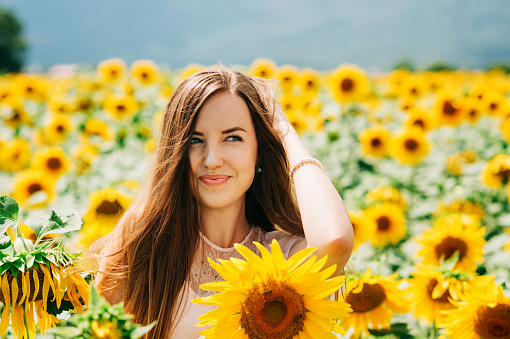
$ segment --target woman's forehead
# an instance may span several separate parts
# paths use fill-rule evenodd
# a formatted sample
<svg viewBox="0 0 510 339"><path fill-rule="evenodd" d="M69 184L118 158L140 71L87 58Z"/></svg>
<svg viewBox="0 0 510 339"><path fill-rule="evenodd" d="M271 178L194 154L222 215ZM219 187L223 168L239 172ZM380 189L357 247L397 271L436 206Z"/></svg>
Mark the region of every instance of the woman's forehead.
<svg viewBox="0 0 510 339"><path fill-rule="evenodd" d="M228 92L223 92L215 94L206 101L199 111L197 119L196 128L198 130L202 128L228 128L236 126L245 128L250 127L253 129L253 125L249 108L243 99L238 95Z"/></svg>

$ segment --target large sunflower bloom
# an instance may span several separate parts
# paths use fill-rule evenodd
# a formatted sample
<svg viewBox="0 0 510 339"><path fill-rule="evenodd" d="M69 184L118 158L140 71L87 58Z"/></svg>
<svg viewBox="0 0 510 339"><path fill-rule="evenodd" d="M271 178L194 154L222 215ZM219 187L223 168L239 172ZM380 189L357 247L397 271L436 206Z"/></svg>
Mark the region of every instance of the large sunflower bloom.
<svg viewBox="0 0 510 339"><path fill-rule="evenodd" d="M444 320L440 327L445 328L445 333L439 338L458 339L501 339L510 337L510 297L505 296L501 285L496 285L493 281L479 289L473 289L461 297L459 301L451 301L458 308L450 310L443 311L444 316Z"/></svg>
<svg viewBox="0 0 510 339"><path fill-rule="evenodd" d="M14 337L31 339L35 337L36 331L35 313L37 317L37 325L43 335L51 327L60 322L56 317L48 313L48 301L55 301L57 308L61 307L62 300L70 301L77 312L84 312L83 302L87 306L89 299L89 288L87 283L72 265L60 266L50 263L49 266L37 264L25 272L18 271L17 277L13 276L9 269L0 276L1 287L0 300L4 305L0 322L0 336L4 338L10 320Z"/></svg>
<svg viewBox="0 0 510 339"><path fill-rule="evenodd" d="M340 323L345 329L354 328L354 338L358 338L362 332L366 332L370 329L380 329L389 327L391 321L394 313L407 313L408 311L406 294L405 290L399 288L401 281L397 281L397 273L390 276L372 276L370 267L363 276L352 280L347 283L347 303L351 305L353 312Z"/></svg>
<svg viewBox="0 0 510 339"><path fill-rule="evenodd" d="M456 308L449 300L458 301L461 296L470 288L477 287L479 288L489 283L493 280L493 276L477 276L475 277L460 271L451 271L441 272L438 268L425 266L419 266L417 270L411 275L414 277L408 280L409 286L409 298L414 318L429 324L434 322L436 329L438 326L438 322L442 322L443 316L440 311Z"/></svg>
<svg viewBox="0 0 510 339"><path fill-rule="evenodd" d="M139 82L144 85L150 85L155 83L159 78L159 70L157 65L153 61L149 60L138 60L133 63L130 68L130 73L132 78L137 80Z"/></svg>
<svg viewBox="0 0 510 339"><path fill-rule="evenodd" d="M373 126L365 129L361 131L358 137L361 145L362 153L366 155L377 157L384 157L388 156L391 142L391 134L389 130L385 127L381 126Z"/></svg>
<svg viewBox="0 0 510 339"><path fill-rule="evenodd" d="M0 119L4 121L6 125L14 129L24 125L28 125L32 124L32 120L30 116L24 107L22 101L17 98L11 98L9 99L2 99L0 106Z"/></svg>
<svg viewBox="0 0 510 339"><path fill-rule="evenodd" d="M309 69L304 69L300 74L298 81L299 84L305 93L309 93L315 95L319 93L321 84L319 75L315 70Z"/></svg>
<svg viewBox="0 0 510 339"><path fill-rule="evenodd" d="M498 154L486 163L481 173L480 178L481 182L487 186L492 188L499 189L505 184L509 182L510 178L510 155L504 154Z"/></svg>
<svg viewBox="0 0 510 339"><path fill-rule="evenodd" d="M270 246L272 253L260 244L255 242L262 256L261 257L242 245L234 244L235 248L247 259L246 261L233 258L229 261L221 260L219 264L209 259L210 265L226 280L200 285L202 289L223 292L207 297L193 300L194 303L219 306L217 308L199 317L199 326L213 326L199 333L209 338L337 338L331 331L344 334L346 333L334 320L346 317L351 310L348 304L342 301L322 300L326 297L339 290L345 280L343 276L327 279L336 271L336 264L320 272L326 261L326 257L316 262L316 256L306 260L315 249L310 248L300 251L286 261L278 243L274 239Z"/></svg>
<svg viewBox="0 0 510 339"><path fill-rule="evenodd" d="M425 134L420 129L414 128L409 129L405 129L396 135L392 140L391 153L392 157L399 161L400 163L413 166L421 162L430 151L432 145L427 139Z"/></svg>
<svg viewBox="0 0 510 339"><path fill-rule="evenodd" d="M332 98L341 103L360 101L364 99L369 90L369 86L368 77L364 70L352 65L342 65L334 71L331 74L329 78L329 88Z"/></svg>
<svg viewBox="0 0 510 339"><path fill-rule="evenodd" d="M272 78L274 74L277 67L277 66L272 60L263 58L259 58L254 61L251 65L249 70L249 74L252 76L263 78Z"/></svg>
<svg viewBox="0 0 510 339"><path fill-rule="evenodd" d="M65 152L62 148L58 147L52 147L50 148L42 149L38 151L34 154L34 158L32 166L35 169L40 170L46 173L55 178L59 177L68 171L69 166L69 162L67 156Z"/></svg>
<svg viewBox="0 0 510 339"><path fill-rule="evenodd" d="M421 108L413 107L408 110L408 115L405 121L405 126L409 128L418 128L424 131L429 131L435 128L437 124L436 121L435 116L431 114L427 111Z"/></svg>
<svg viewBox="0 0 510 339"><path fill-rule="evenodd" d="M22 205L33 208L43 207L52 201L55 194L55 180L45 172L32 170L28 170L18 174L13 181L13 197Z"/></svg>
<svg viewBox="0 0 510 339"><path fill-rule="evenodd" d="M454 94L445 92L438 95L436 104L435 109L437 116L437 120L440 125L458 126L464 119L463 111L460 106L458 101L456 99Z"/></svg>
<svg viewBox="0 0 510 339"><path fill-rule="evenodd" d="M47 140L51 143L59 143L63 142L67 139L71 132L74 128L74 124L73 120L70 116L62 114L53 114L48 124L44 128L44 134Z"/></svg>
<svg viewBox="0 0 510 339"><path fill-rule="evenodd" d="M126 70L126 64L122 59L118 58L106 60L100 63L97 68L99 76L101 80L108 83L115 82L123 78L125 74Z"/></svg>
<svg viewBox="0 0 510 339"><path fill-rule="evenodd" d="M26 168L30 160L31 153L30 146L29 142L20 138L16 138L12 140L3 144L0 154L0 169L7 172L17 172Z"/></svg>
<svg viewBox="0 0 510 339"><path fill-rule="evenodd" d="M460 213L455 213L437 219L432 227L427 229L419 236L415 240L421 247L417 253L417 257L422 258L424 265L440 266L440 259L446 260L450 259L454 253L458 252L458 261L453 269L464 270L470 272L476 270L476 264L483 262L483 247L485 244L484 236L485 228L480 226L478 218L474 218Z"/></svg>
<svg viewBox="0 0 510 339"><path fill-rule="evenodd" d="M363 215L368 227L372 228L374 232L370 240L373 247L384 247L390 244L395 245L405 238L407 232L406 227L406 219L402 209L399 205L391 203L378 203L369 207L363 211Z"/></svg>

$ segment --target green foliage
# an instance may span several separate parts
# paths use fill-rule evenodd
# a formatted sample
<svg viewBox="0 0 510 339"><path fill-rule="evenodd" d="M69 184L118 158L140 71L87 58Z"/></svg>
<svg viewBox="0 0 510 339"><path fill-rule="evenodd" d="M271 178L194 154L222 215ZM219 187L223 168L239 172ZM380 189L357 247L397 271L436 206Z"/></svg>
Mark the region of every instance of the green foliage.
<svg viewBox="0 0 510 339"><path fill-rule="evenodd" d="M499 62L497 63L493 63L491 64L487 67L487 71L500 70L504 72L506 74L510 74L510 62Z"/></svg>
<svg viewBox="0 0 510 339"><path fill-rule="evenodd" d="M393 67L394 70L407 70L413 72L415 71L416 67L412 60L406 58L398 60Z"/></svg>
<svg viewBox="0 0 510 339"><path fill-rule="evenodd" d="M100 337L100 330L104 335L108 332L108 337L112 337L126 339L138 339L152 329L156 322L142 327L129 321L134 316L124 313L122 303L112 306L98 294L97 290L91 284L90 289L90 300L88 309L82 314L73 314L67 322L68 326L51 329L49 332L63 337L79 339L90 339Z"/></svg>
<svg viewBox="0 0 510 339"><path fill-rule="evenodd" d="M23 58L26 48L26 44L22 36L22 25L13 12L7 9L0 7L0 73L19 72L23 64Z"/></svg>
<svg viewBox="0 0 510 339"><path fill-rule="evenodd" d="M448 63L440 61L439 61L432 63L428 66L426 68L427 71L432 72L451 71L457 70L456 69L456 67Z"/></svg>

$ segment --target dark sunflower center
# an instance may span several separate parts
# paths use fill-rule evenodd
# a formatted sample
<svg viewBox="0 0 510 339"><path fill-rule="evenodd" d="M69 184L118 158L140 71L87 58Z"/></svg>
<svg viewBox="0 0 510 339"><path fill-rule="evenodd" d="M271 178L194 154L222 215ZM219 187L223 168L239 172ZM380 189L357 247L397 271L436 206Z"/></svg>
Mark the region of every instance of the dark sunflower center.
<svg viewBox="0 0 510 339"><path fill-rule="evenodd" d="M373 147L377 147L381 145L382 143L380 139L378 138L374 138L372 139L371 140L371 144Z"/></svg>
<svg viewBox="0 0 510 339"><path fill-rule="evenodd" d="M377 218L376 222L378 230L381 231L385 231L389 229L391 224L390 220L386 216L382 216L378 218Z"/></svg>
<svg viewBox="0 0 510 339"><path fill-rule="evenodd" d="M418 93L418 92L417 88L413 87L414 88L411 88L410 92L412 93L410 94L414 94L413 95Z"/></svg>
<svg viewBox="0 0 510 339"><path fill-rule="evenodd" d="M34 92L34 90L31 86L27 86L26 89L27 92L30 93Z"/></svg>
<svg viewBox="0 0 510 339"><path fill-rule="evenodd" d="M113 69L111 71L110 69L110 73L112 76L116 76L118 74L117 70Z"/></svg>
<svg viewBox="0 0 510 339"><path fill-rule="evenodd" d="M55 158L55 157L53 158L49 158L47 161L47 165L49 169L54 170L60 169L62 166L62 164L59 158Z"/></svg>
<svg viewBox="0 0 510 339"><path fill-rule="evenodd" d="M91 107L91 103L87 100L81 100L79 104L81 109L83 110L87 110Z"/></svg>
<svg viewBox="0 0 510 339"><path fill-rule="evenodd" d="M404 148L405 146L406 150L411 151L411 152L416 150L418 147L419 146L415 139L407 139L404 143Z"/></svg>
<svg viewBox="0 0 510 339"><path fill-rule="evenodd" d="M353 312L362 313L369 312L377 307L382 304L386 297L384 290L378 283L372 285L370 284L363 284L363 290L359 293L352 293L348 295L346 301L352 306Z"/></svg>
<svg viewBox="0 0 510 339"><path fill-rule="evenodd" d="M65 131L65 130L64 126L60 125L59 124L56 128L57 132L61 133Z"/></svg>
<svg viewBox="0 0 510 339"><path fill-rule="evenodd" d="M280 300L278 299L273 301L266 304L263 309L261 314L263 319L265 323L272 327L276 327L284 320L287 313L287 308L285 304Z"/></svg>
<svg viewBox="0 0 510 339"><path fill-rule="evenodd" d="M349 92L350 91L354 88L354 84L353 80L349 78L346 78L341 81L341 90L345 92Z"/></svg>
<svg viewBox="0 0 510 339"><path fill-rule="evenodd" d="M116 106L117 111L122 112L124 112L126 110L126 106L121 104L120 104Z"/></svg>
<svg viewBox="0 0 510 339"><path fill-rule="evenodd" d="M141 76L143 79L147 79L149 76L147 72L143 72L142 71Z"/></svg>
<svg viewBox="0 0 510 339"><path fill-rule="evenodd" d="M426 125L424 123L423 120L419 119L416 119L413 123L413 125L418 126L422 128Z"/></svg>
<svg viewBox="0 0 510 339"><path fill-rule="evenodd" d="M436 279L432 279L427 286L427 291L429 296L432 298L432 293L438 282ZM443 294L443 295L436 299L433 299L433 300L445 303L449 303L448 298L452 297L451 296L448 290Z"/></svg>
<svg viewBox="0 0 510 339"><path fill-rule="evenodd" d="M30 185L29 185L27 189L30 195L34 193L42 190L42 186L38 183L34 183Z"/></svg>
<svg viewBox="0 0 510 339"><path fill-rule="evenodd" d="M467 246L465 242L461 239L448 236L444 239L435 247L435 251L437 256L437 258L441 258L443 255L445 260L448 260L457 250L459 253L459 262L466 255L467 251Z"/></svg>
<svg viewBox="0 0 510 339"><path fill-rule="evenodd" d="M494 307L483 306L479 308L474 326L476 334L485 339L510 339L510 305L504 304L499 304Z"/></svg>
<svg viewBox="0 0 510 339"><path fill-rule="evenodd" d="M491 111L492 110L496 110L498 108L498 104L493 102L492 102L489 107Z"/></svg>
<svg viewBox="0 0 510 339"><path fill-rule="evenodd" d="M456 114L457 110L452 104L450 101L446 100L445 100L443 104L443 112L447 115L452 115Z"/></svg>
<svg viewBox="0 0 510 339"><path fill-rule="evenodd" d="M115 200L112 202L107 200L103 200L100 205L96 208L96 213L101 214L111 215L115 215L119 213L122 209L122 205L117 201L119 200Z"/></svg>
<svg viewBox="0 0 510 339"><path fill-rule="evenodd" d="M249 293L241 308L241 324L249 338L262 339L283 339L292 338L302 330L304 321L306 317L306 310L301 296L289 285L271 280L264 284L255 286Z"/></svg>
<svg viewBox="0 0 510 339"><path fill-rule="evenodd" d="M259 74L260 74L261 77L266 77L268 73L267 72L266 70L261 70Z"/></svg>
<svg viewBox="0 0 510 339"><path fill-rule="evenodd" d="M473 117L477 115L477 110L473 109L471 109L468 114Z"/></svg>

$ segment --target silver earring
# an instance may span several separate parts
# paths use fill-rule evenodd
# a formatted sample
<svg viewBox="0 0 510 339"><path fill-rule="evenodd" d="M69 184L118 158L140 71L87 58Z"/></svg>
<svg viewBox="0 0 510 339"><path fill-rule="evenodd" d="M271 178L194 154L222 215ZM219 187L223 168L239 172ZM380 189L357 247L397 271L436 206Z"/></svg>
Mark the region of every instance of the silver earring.
<svg viewBox="0 0 510 339"><path fill-rule="evenodd" d="M259 173L263 172L262 171L262 168L259 166L254 167L256 168L256 172Z"/></svg>

